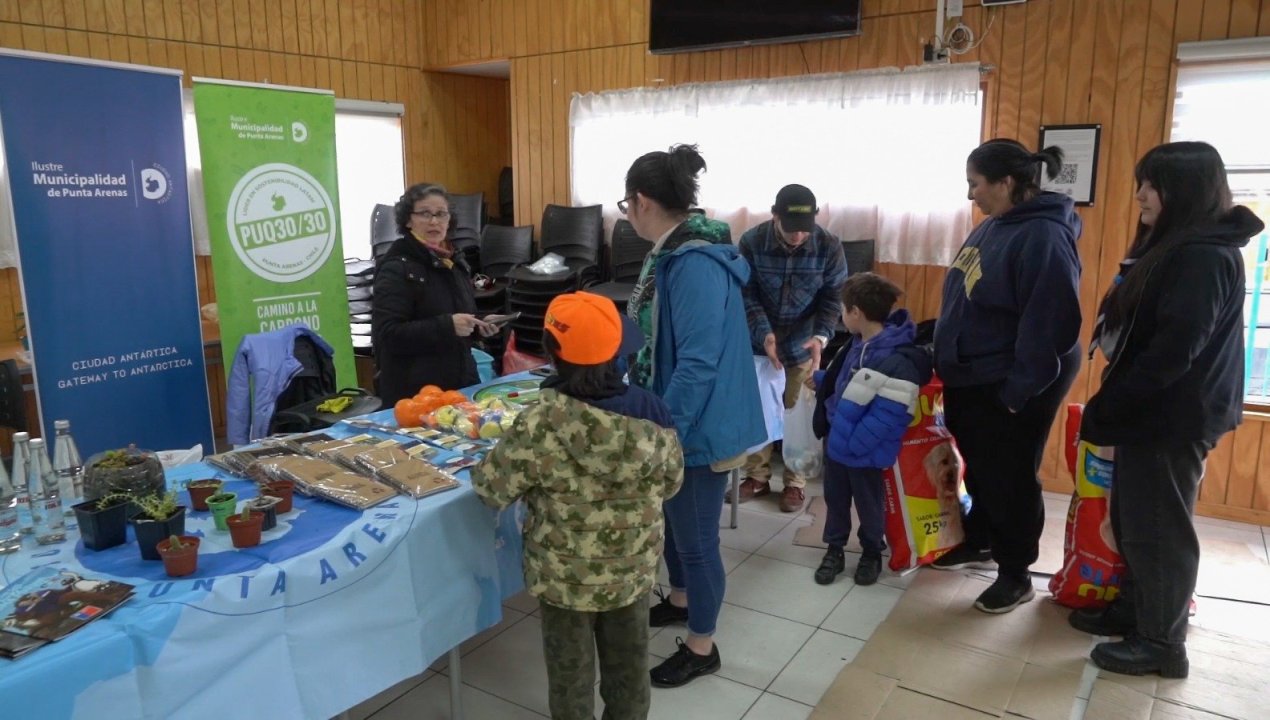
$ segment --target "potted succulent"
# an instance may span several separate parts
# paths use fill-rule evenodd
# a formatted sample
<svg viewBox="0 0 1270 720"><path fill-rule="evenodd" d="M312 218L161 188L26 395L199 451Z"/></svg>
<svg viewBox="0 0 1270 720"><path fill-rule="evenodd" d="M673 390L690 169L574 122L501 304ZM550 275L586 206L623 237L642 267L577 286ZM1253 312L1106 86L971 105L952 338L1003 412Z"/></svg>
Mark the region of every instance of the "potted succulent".
<svg viewBox="0 0 1270 720"><path fill-rule="evenodd" d="M208 511L207 498L219 493L223 483L216 479L200 479L188 482L186 488L190 498L192 511Z"/></svg>
<svg viewBox="0 0 1270 720"><path fill-rule="evenodd" d="M231 537L232 543L235 548L247 548L259 545L264 517L262 513L251 511L249 507L244 506L243 512L229 516L226 520Z"/></svg>
<svg viewBox="0 0 1270 720"><path fill-rule="evenodd" d="M183 535L185 530L185 507L177 504L177 496L175 492L169 492L165 494L156 494L133 497L133 501L141 510L131 518L142 558L148 560L161 560L156 548L159 541L172 535Z"/></svg>
<svg viewBox="0 0 1270 720"><path fill-rule="evenodd" d="M283 499L269 495L262 495L245 502L245 508L263 515L262 531L267 531L276 527L277 523L277 508Z"/></svg>
<svg viewBox="0 0 1270 720"><path fill-rule="evenodd" d="M166 574L171 577L184 577L192 574L197 571L198 551L201 540L195 536L173 534L166 539L157 542L156 550L163 560Z"/></svg>
<svg viewBox="0 0 1270 720"><path fill-rule="evenodd" d="M291 511L293 507L294 482L290 480L273 480L268 482L261 484L261 494L280 498L281 502L277 505L276 509L277 515L285 514Z"/></svg>
<svg viewBox="0 0 1270 720"><path fill-rule="evenodd" d="M112 493L96 499L83 502L73 506L83 543L86 548L97 551L124 544L127 540L126 533L129 505L132 497L124 493Z"/></svg>
<svg viewBox="0 0 1270 720"><path fill-rule="evenodd" d="M206 499L206 503L212 513L216 528L223 531L228 529L225 521L228 516L235 513L237 505L237 494L232 492L227 492L222 490Z"/></svg>
<svg viewBox="0 0 1270 720"><path fill-rule="evenodd" d="M93 455L85 465L84 496L86 500L93 500L112 493L125 493L135 497L165 493L166 482L162 464L154 453L130 446L123 449L110 450Z"/></svg>

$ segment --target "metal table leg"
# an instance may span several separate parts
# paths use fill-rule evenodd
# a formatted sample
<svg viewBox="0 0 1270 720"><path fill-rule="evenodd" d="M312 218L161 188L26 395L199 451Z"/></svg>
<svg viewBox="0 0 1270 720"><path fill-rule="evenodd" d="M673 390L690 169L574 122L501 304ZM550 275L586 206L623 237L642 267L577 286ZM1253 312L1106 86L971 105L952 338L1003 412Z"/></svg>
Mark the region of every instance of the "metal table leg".
<svg viewBox="0 0 1270 720"><path fill-rule="evenodd" d="M740 484L740 469L730 471L732 500L731 507L731 519L730 528L735 530L738 526L739 486Z"/></svg>
<svg viewBox="0 0 1270 720"><path fill-rule="evenodd" d="M450 716L451 720L463 720L461 691L462 687L460 660L460 649L457 645L449 652L449 656L450 701L451 705Z"/></svg>

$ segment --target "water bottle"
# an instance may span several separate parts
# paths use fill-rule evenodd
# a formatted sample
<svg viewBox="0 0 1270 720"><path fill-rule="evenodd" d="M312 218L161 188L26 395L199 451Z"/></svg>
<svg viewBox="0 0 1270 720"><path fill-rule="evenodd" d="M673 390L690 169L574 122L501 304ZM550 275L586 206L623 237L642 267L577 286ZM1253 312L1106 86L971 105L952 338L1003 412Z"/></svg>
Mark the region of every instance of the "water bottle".
<svg viewBox="0 0 1270 720"><path fill-rule="evenodd" d="M80 502L83 492L84 469L82 459L76 444L70 433L70 424L68 420L56 420L54 426L56 435L53 453L53 470L57 478L59 492L62 502L64 515L74 517L74 512L72 507Z"/></svg>
<svg viewBox="0 0 1270 720"><path fill-rule="evenodd" d="M4 466L0 462L0 554L5 554L17 551L21 548L22 538L21 528L18 519L18 506L16 490L10 480Z"/></svg>
<svg viewBox="0 0 1270 720"><path fill-rule="evenodd" d="M17 432L12 435L13 454L11 478L15 487L17 496L19 525L23 534L33 534L33 520L30 505L29 495L27 490L29 455L29 436L27 432Z"/></svg>
<svg viewBox="0 0 1270 720"><path fill-rule="evenodd" d="M28 489L35 530L35 536L38 543L44 545L62 542L66 539L65 517L62 511L57 478L52 470L47 449L42 438L30 439L29 446L30 450L28 478Z"/></svg>

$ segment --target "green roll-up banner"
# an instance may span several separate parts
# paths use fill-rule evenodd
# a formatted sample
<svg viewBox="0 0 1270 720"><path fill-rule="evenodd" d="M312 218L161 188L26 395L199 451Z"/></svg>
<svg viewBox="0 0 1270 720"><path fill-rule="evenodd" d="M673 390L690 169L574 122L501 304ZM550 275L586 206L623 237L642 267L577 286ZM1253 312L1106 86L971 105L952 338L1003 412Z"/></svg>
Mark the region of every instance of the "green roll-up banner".
<svg viewBox="0 0 1270 720"><path fill-rule="evenodd" d="M228 82L194 78L194 98L225 370L229 373L242 336L304 323L334 347L338 386L357 387L339 221L333 94L323 91Z"/></svg>

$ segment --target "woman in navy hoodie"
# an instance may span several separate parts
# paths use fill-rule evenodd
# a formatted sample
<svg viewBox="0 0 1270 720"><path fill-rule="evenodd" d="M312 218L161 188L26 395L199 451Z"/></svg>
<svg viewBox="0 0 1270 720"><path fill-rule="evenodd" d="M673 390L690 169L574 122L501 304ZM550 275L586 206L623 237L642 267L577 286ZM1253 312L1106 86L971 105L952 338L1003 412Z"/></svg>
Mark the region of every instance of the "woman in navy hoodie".
<svg viewBox="0 0 1270 720"><path fill-rule="evenodd" d="M965 521L965 542L933 563L937 569L998 566L998 579L976 600L975 607L987 613L1005 613L1035 597L1028 566L1036 561L1044 522L1044 509L1038 473L1048 433L1080 364L1079 332L1081 324L1079 297L1080 264L1076 244L1082 226L1069 196L1039 190L1040 172L1055 178L1061 166L1062 151L1054 146L1034 154L1014 140L991 140L973 151L966 162L969 197L988 218L970 234L947 275L935 335L935 369L945 385L945 419L965 459L967 487L973 506Z"/></svg>
<svg viewBox="0 0 1270 720"><path fill-rule="evenodd" d="M1126 635L1125 641L1100 643L1091 654L1096 665L1112 672L1180 678L1189 674L1185 643L1190 599L1195 588L1200 550L1192 518L1205 458L1220 438L1240 423L1243 402L1245 273L1241 250L1265 225L1249 209L1233 205L1222 158L1212 146L1201 142L1177 142L1155 147L1140 160L1135 172L1140 216L1137 238L1101 306L1090 350L1100 349L1109 360L1100 388L1088 402L1081 427L1081 439L1115 448L1111 518L1114 538L1128 568L1118 599L1103 610L1073 612L1071 625L1096 635Z"/></svg>

